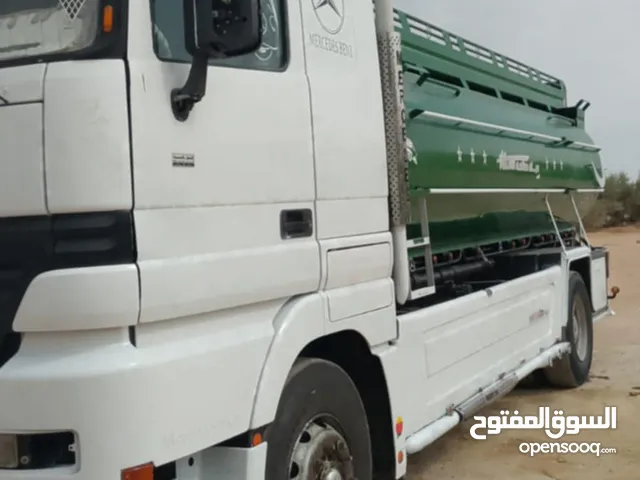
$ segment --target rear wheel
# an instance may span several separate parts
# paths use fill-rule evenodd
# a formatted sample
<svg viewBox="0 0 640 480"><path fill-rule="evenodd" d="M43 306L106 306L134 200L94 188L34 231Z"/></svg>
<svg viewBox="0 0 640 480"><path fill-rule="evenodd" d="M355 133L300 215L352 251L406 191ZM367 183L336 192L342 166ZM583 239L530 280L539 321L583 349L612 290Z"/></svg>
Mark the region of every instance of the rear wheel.
<svg viewBox="0 0 640 480"><path fill-rule="evenodd" d="M591 366L593 349L593 329L591 304L585 283L579 273L572 271L569 280L569 292L568 319L566 327L566 339L571 345L571 351L560 360L556 360L552 366L545 369L545 376L552 385L560 387L576 387L581 385L587 380Z"/></svg>
<svg viewBox="0 0 640 480"><path fill-rule="evenodd" d="M283 391L279 404L276 419L267 432L267 444L266 480L341 480L368 479L372 477L372 461L368 422L364 407L355 384L343 369L328 361L317 359L300 359L293 368Z"/></svg>

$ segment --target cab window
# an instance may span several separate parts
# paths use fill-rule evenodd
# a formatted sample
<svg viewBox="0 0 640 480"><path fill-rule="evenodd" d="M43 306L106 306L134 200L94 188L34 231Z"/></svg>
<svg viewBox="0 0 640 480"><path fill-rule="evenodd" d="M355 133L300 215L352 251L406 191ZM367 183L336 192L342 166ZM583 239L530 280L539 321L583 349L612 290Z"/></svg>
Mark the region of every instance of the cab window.
<svg viewBox="0 0 640 480"><path fill-rule="evenodd" d="M262 13L262 44L257 51L249 54L228 59L211 59L209 64L222 66L273 71L281 70L286 63L285 20L283 0L260 0ZM154 51L161 60L169 62L191 62L191 57L186 51L184 42L183 15L182 1L176 0L151 0L151 9L153 24Z"/></svg>

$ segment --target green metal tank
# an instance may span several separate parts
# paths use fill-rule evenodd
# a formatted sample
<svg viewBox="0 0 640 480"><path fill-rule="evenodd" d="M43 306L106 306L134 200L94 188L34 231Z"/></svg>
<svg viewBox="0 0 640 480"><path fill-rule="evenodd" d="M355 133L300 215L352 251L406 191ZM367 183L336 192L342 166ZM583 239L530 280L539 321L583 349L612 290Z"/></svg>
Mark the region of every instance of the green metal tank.
<svg viewBox="0 0 640 480"><path fill-rule="evenodd" d="M561 80L404 13L395 11L396 30L401 33L405 96L407 144L410 195L415 199L426 198L433 251L437 253L495 242L510 242L525 239L530 243L556 231L546 209L548 197L563 233L573 228L570 222L575 221L573 202L565 192L572 191L579 214L584 215L604 186L604 174L599 149L585 130L585 112L590 105L585 100L568 107L565 85ZM410 238L420 236L419 224L408 228Z"/></svg>

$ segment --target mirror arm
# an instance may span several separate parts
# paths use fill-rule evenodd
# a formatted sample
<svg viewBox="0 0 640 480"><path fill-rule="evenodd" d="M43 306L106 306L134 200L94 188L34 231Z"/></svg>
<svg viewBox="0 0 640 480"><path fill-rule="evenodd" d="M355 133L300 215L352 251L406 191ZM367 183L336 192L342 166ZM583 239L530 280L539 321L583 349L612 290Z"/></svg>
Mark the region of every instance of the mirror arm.
<svg viewBox="0 0 640 480"><path fill-rule="evenodd" d="M209 56L205 53L201 52L197 52L193 57L191 66L188 77L183 87L171 90L171 103L173 114L177 120L183 122L187 120L194 105L202 99L206 93L207 73Z"/></svg>

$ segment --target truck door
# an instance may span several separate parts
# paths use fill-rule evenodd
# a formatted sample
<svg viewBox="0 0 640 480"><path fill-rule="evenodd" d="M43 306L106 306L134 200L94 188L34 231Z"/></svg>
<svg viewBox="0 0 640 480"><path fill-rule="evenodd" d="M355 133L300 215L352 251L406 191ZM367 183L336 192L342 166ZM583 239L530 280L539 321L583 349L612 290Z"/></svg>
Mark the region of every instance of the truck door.
<svg viewBox="0 0 640 480"><path fill-rule="evenodd" d="M319 239L340 238L388 230L387 186L385 138L377 44L371 0L299 0L302 12L306 67L311 92L316 170Z"/></svg>
<svg viewBox="0 0 640 480"><path fill-rule="evenodd" d="M295 4L286 10L283 0L262 0L264 39L259 51L237 58L211 60L205 95L185 122L177 121L172 112L169 92L184 85L192 61L184 47L183 2L174 0L137 0L130 3L130 24L128 46L136 232L144 297L157 299L142 302L142 322L253 303L312 291L318 288L320 273L318 247L315 237L315 190L310 106L301 45L300 16ZM170 284L174 300L160 300ZM302 221L310 228L300 228Z"/></svg>

